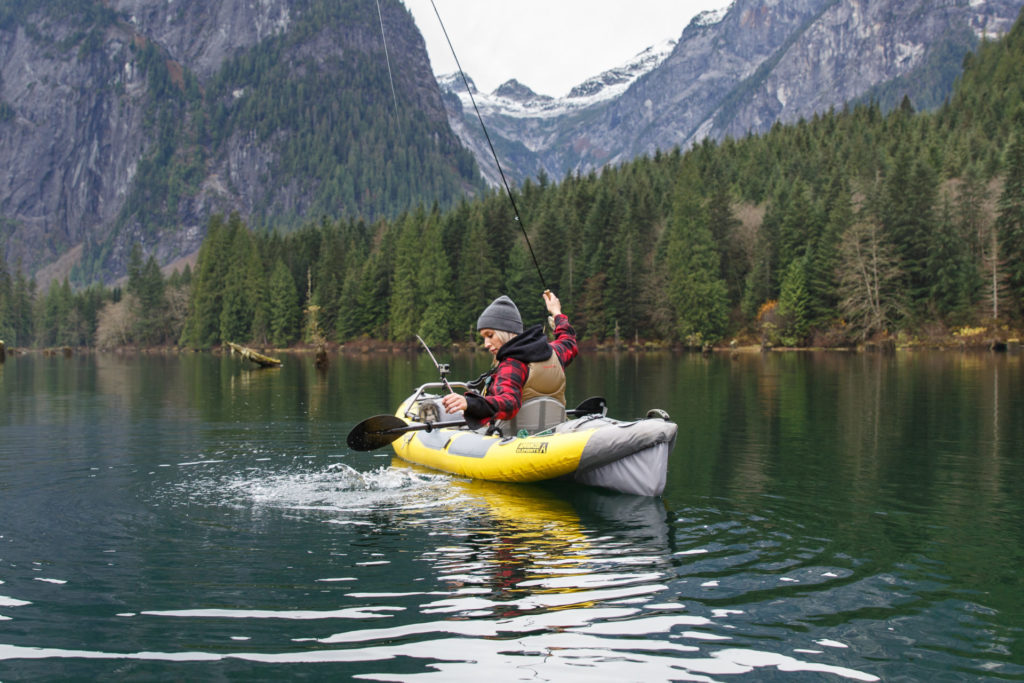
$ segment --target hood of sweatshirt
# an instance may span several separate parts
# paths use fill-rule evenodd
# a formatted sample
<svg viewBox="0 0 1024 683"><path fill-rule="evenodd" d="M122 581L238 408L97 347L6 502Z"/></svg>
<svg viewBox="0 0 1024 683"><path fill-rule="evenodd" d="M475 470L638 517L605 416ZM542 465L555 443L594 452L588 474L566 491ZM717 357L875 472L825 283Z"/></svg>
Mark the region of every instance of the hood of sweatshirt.
<svg viewBox="0 0 1024 683"><path fill-rule="evenodd" d="M528 328L521 334L501 346L496 355L496 360L500 362L508 357L526 363L545 361L550 358L553 352L541 324L537 324Z"/></svg>

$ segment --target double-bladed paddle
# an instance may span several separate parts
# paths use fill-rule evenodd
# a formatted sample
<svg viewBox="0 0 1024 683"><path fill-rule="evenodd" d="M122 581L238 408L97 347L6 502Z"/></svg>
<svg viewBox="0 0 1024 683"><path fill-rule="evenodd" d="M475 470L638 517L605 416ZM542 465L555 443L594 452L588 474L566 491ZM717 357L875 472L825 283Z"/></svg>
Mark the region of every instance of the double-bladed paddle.
<svg viewBox="0 0 1024 683"><path fill-rule="evenodd" d="M405 433L415 431L430 431L441 428L467 425L467 420L461 420L444 422L408 423L404 420L394 415L383 414L369 418L360 423L349 432L347 439L348 446L354 450L361 451L377 450L391 443Z"/></svg>
<svg viewBox="0 0 1024 683"><path fill-rule="evenodd" d="M409 423L394 415L383 414L371 417L356 425L348 434L347 441L349 448L358 451L369 451L381 448L393 442L403 434L415 431L431 431L442 428L463 426L471 423L466 420L416 423ZM578 416L594 414L604 414L606 407L605 399L601 397L592 397L585 400L574 409L566 411L567 415ZM474 425L480 425L473 420Z"/></svg>
<svg viewBox="0 0 1024 683"><path fill-rule="evenodd" d="M604 397L590 397L581 402L575 409L567 410L566 415L575 417L596 414L605 415L607 410L607 404Z"/></svg>

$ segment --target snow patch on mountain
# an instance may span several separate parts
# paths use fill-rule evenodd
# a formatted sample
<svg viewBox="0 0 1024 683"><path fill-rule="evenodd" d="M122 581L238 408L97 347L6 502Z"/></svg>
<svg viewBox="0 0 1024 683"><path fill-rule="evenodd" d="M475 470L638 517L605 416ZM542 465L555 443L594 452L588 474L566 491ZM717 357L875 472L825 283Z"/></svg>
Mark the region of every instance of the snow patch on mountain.
<svg viewBox="0 0 1024 683"><path fill-rule="evenodd" d="M491 93L480 93L471 79L467 77L472 98L467 91L461 74L455 73L438 76L437 80L441 90L457 94L465 109L472 110L474 100L482 115L494 114L517 118L551 118L573 113L619 97L634 83L662 63L671 53L676 45L676 40L666 40L656 45L648 48L623 65L610 69L575 86L566 96L558 98L536 94L529 88L513 79L503 84Z"/></svg>
<svg viewBox="0 0 1024 683"><path fill-rule="evenodd" d="M721 22L725 17L732 5L721 8L703 11L694 16L691 22L692 26L707 27L715 25Z"/></svg>

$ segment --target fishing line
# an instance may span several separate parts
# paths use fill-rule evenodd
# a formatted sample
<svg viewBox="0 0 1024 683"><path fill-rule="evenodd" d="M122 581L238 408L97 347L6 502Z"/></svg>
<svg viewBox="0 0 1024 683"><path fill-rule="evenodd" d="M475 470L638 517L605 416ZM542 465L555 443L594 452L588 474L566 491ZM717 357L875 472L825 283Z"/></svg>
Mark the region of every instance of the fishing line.
<svg viewBox="0 0 1024 683"><path fill-rule="evenodd" d="M467 78L463 70L439 13L435 3L431 0L431 4L436 15L471 101L483 131L490 150L495 162L514 213L515 220L521 229L542 285L544 289L548 289L524 226L521 220L516 203L480 112L478 108Z"/></svg>
<svg viewBox="0 0 1024 683"><path fill-rule="evenodd" d="M399 130L399 138L403 137L401 127L401 123L399 117L399 111L396 91L394 83L386 39L380 1L378 0L376 2L380 24L383 44L384 48L390 84L392 92L395 112L395 123Z"/></svg>

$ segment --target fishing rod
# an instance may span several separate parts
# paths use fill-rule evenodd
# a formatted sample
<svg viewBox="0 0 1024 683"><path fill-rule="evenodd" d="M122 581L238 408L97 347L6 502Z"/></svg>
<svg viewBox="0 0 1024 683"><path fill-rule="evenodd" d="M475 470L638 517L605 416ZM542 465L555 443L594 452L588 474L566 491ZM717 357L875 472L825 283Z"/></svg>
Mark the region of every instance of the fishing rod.
<svg viewBox="0 0 1024 683"><path fill-rule="evenodd" d="M446 376L450 373L450 365L447 363L442 364L437 361L426 342L419 335L415 335L425 350L437 369L444 387L449 394L455 393ZM435 427L456 426L466 425L474 430L479 429L484 425L478 419L463 415L463 420L455 422L438 422L432 423L427 420L425 429L429 432ZM396 437L390 437L383 443L390 443ZM350 438L349 445L353 446L352 436L350 433ZM363 425L359 425L355 431L359 431ZM402 433L392 430L387 433ZM393 427L397 425L392 422L391 425ZM362 449L357 448L357 450L366 450Z"/></svg>
<svg viewBox="0 0 1024 683"><path fill-rule="evenodd" d="M462 68L446 29L438 11L435 2L431 0L431 4L451 52L482 129L491 153L494 160L513 211L515 220L522 232L532 259L543 287L547 291L547 286L527 233L519 214L517 206L509 185L474 97L467 78Z"/></svg>
<svg viewBox="0 0 1024 683"><path fill-rule="evenodd" d="M547 286L531 243L520 216L517 205L485 124L466 77L435 3L431 0L431 4L451 52L484 134L491 153L494 160L508 198L511 204L515 220L522 232L539 278L544 290L549 291ZM379 0L377 0L377 7L381 27L382 37L397 119L397 111L398 107L387 44L384 34L384 24Z"/></svg>
<svg viewBox="0 0 1024 683"><path fill-rule="evenodd" d="M450 371L450 365L446 363L442 364L437 361L426 342L417 334L416 337L424 348L437 369L440 375L441 380L446 390L450 393L454 393L454 391L449 383L447 379L447 375Z"/></svg>

